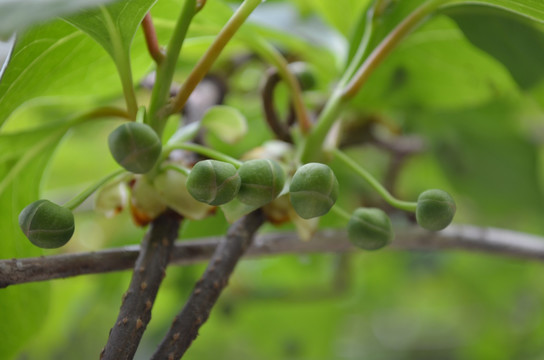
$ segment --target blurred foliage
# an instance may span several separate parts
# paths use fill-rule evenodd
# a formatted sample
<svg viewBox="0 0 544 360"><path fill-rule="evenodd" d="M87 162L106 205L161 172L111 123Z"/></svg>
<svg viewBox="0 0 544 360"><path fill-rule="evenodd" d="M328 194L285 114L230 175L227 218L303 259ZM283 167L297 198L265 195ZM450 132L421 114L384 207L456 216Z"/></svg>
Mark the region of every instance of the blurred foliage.
<svg viewBox="0 0 544 360"><path fill-rule="evenodd" d="M544 355L544 288L541 284L544 270L541 264L468 253L398 252L387 250L373 253L285 256L243 261L185 359L207 359L542 359ZM540 25L494 11L472 11L468 8L439 15L409 36L378 69L350 105L349 114L360 127L372 118L388 136L415 135L423 137L426 151L409 158L397 180L395 192L412 201L426 188L443 188L453 194L459 206L455 222L502 227L544 235L542 198L544 169L543 126L542 35ZM0 245L0 257L5 258L93 250L138 243L146 230L134 227L127 211L110 220L93 213L90 200L77 213L75 238L64 249L41 251L31 247L18 232L16 214L29 202L43 195L61 202L116 167L108 152L105 137L118 123L110 120L81 123L67 131L63 126L77 113L103 104L122 103L119 80L108 54L83 33L60 20L36 26L20 36L0 85L0 150L0 178L4 180L17 169L17 181L8 183L0 191L1 226L4 238ZM2 317L0 351L1 359L95 359L104 345L131 275L127 272L54 280L47 284L20 285L0 290ZM307 61L317 69L316 89L305 93L305 101L314 108L322 106L361 35L356 30L369 1L339 0L276 0L261 5L246 28L270 39L289 60ZM263 120L257 89L267 65L256 58L241 39L234 39L211 71L229 83L225 104L239 109L248 122L249 136L234 147L209 136L206 140L215 148L236 157L272 138ZM205 266L170 267L153 310L153 316L136 358L148 359ZM180 83L230 15L232 5L218 0L209 0L191 27L175 77ZM331 163L343 188L354 188L354 193L341 193L340 203L347 208L380 202L368 186ZM152 10L160 43L166 44L181 4L176 0L159 0ZM184 222L180 235L183 239L224 234L229 226L221 213L199 222ZM371 172L384 178L390 155L368 144L349 149ZM152 67L140 30L136 32L131 52L134 79L138 83ZM376 35L380 39L421 1L409 0L388 12ZM340 219L332 214L323 217L322 227L344 227ZM137 95L142 103L149 97L149 91L139 86ZM285 89L279 88L278 98L283 97L287 104ZM534 18L539 5L535 3L529 16ZM177 117L166 130L175 131ZM24 158L32 150L40 156ZM234 67L244 56L250 60Z"/></svg>

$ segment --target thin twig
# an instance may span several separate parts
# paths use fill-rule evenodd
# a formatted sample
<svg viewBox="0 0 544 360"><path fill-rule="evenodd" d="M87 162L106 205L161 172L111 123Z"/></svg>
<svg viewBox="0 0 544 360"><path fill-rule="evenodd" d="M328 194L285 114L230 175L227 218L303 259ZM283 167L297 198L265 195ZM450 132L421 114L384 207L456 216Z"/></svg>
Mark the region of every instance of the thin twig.
<svg viewBox="0 0 544 360"><path fill-rule="evenodd" d="M152 18L150 13L148 12L145 16L142 22L142 27L148 51L150 55L157 64L160 64L164 60L165 56L159 45L155 29L153 23Z"/></svg>
<svg viewBox="0 0 544 360"><path fill-rule="evenodd" d="M248 43L259 56L274 66L290 91L290 95L299 125L300 130L304 134L308 133L312 127L309 111L303 101L301 85L294 73L289 69L289 65L283 55L272 45L267 41L253 32L247 32L241 34L247 44Z"/></svg>
<svg viewBox="0 0 544 360"><path fill-rule="evenodd" d="M467 225L452 225L445 230L437 233L428 232L416 227L397 230L396 238L391 248L401 250L442 250L453 249L475 251L537 261L544 261L544 238L514 231L492 228L483 228ZM132 268L138 256L140 247L136 245L94 252L58 255L31 258L0 260L0 288L18 284L64 278L82 275L102 273L125 270ZM331 252L343 252L355 250L348 241L346 232L342 230L326 230L318 232L309 242L300 240L296 233L286 232L270 233L257 236L253 244L245 254L250 257L258 257L285 254L297 254ZM186 266L204 261L210 258L222 237L209 237L196 240L187 240L175 243L172 249L170 265Z"/></svg>
<svg viewBox="0 0 544 360"><path fill-rule="evenodd" d="M202 277L196 284L194 289L182 310L175 318L169 331L165 336L151 359L167 359L172 360L181 358L198 334L198 330L208 318L211 311L223 289L226 285L236 265L251 243L255 233L265 220L262 211L258 210L240 219L229 228L226 238L220 242L211 259Z"/></svg>
<svg viewBox="0 0 544 360"><path fill-rule="evenodd" d="M121 360L132 359L138 347L141 338L151 318L151 310L160 285L165 275L165 271L169 261L173 243L177 236L181 218L173 212L166 212L151 223L151 226L143 241L140 253L136 261L132 278L129 288L123 296L121 308L117 320L112 328L106 345L100 355L100 359Z"/></svg>
<svg viewBox="0 0 544 360"><path fill-rule="evenodd" d="M289 143L293 143L293 140L290 134L288 124L281 122L274 106L274 90L281 80L279 74L276 69L272 68L265 73L263 82L261 86L261 97L265 119L271 129L276 135L278 139Z"/></svg>
<svg viewBox="0 0 544 360"><path fill-rule="evenodd" d="M164 119L169 115L181 111L192 92L208 72L227 44L254 9L260 4L260 0L245 0L243 2L217 36L214 41L192 70L181 87L179 92L169 105L165 114L161 114Z"/></svg>
<svg viewBox="0 0 544 360"><path fill-rule="evenodd" d="M380 44L372 51L347 85L344 90L342 97L346 99L354 96L381 62L383 61L400 42L405 37L419 25L430 14L438 7L439 2L435 1L428 1L417 8L391 31L388 36L384 38Z"/></svg>

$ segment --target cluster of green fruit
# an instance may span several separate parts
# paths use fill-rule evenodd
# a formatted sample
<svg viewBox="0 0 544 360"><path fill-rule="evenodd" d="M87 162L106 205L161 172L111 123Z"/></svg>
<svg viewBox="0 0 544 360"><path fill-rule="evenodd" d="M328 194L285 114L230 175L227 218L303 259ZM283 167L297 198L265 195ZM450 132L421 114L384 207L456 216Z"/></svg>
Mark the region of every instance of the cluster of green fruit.
<svg viewBox="0 0 544 360"><path fill-rule="evenodd" d="M31 203L22 210L19 216L19 224L26 237L35 245L42 248L57 248L66 244L71 238L76 228L71 205L60 206L48 200L43 199ZM147 125L137 122L127 122L118 127L110 134L108 141L111 153L115 160L124 168L133 173L139 174L149 172L155 165L161 153L161 142L155 131Z"/></svg>
<svg viewBox="0 0 544 360"><path fill-rule="evenodd" d="M185 185L189 193L198 201L215 206L226 204L236 198L244 204L257 208L270 203L282 193L286 183L286 173L278 162L268 159L257 159L244 162L237 168L231 163L215 160L204 160L196 163L190 172ZM329 212L336 202L339 191L339 185L333 171L326 165L319 163L309 163L297 168L289 184L289 193L291 204L298 215L305 219L319 217ZM147 125L137 122L130 122L122 125L112 132L109 137L109 146L113 157L124 168L132 173L143 174L152 170L160 157L162 149L161 142L155 131ZM69 206L59 206L47 200L39 200L27 206L20 214L19 221L22 230L32 243L43 248L55 248L64 245L74 233L74 218ZM394 236L391 222L385 211L375 208L357 208L349 218L347 229L350 240L357 246L369 250L381 248L391 242ZM434 231L440 230L451 224L455 211L455 203L449 194L440 190L427 190L419 196L416 209L416 219L419 225L426 229Z"/></svg>
<svg viewBox="0 0 544 360"><path fill-rule="evenodd" d="M193 168L187 180L187 188L191 195L199 201L212 205L222 205L232 200L236 197L244 204L254 207L263 206L277 198L285 186L286 176L281 166L275 160L261 159L245 161L238 170L231 164L215 160L206 160L198 162ZM338 195L338 182L332 170L327 165L316 163L310 163L299 168L294 175L290 183L289 190L292 205L295 210L302 218L307 219L321 216L327 213L335 203Z"/></svg>

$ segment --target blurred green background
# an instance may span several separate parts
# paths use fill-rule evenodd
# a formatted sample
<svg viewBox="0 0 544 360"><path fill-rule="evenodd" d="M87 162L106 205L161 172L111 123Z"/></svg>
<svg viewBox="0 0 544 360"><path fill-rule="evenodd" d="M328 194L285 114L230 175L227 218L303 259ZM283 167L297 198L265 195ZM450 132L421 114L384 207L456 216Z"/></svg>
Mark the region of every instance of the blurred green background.
<svg viewBox="0 0 544 360"><path fill-rule="evenodd" d="M187 353L185 359L308 359L544 359L543 264L509 258L466 253L385 250L372 253L291 255L242 261L196 341ZM440 14L409 36L380 67L347 109L357 123L375 119L394 136L417 135L425 142L427 150L408 159L396 181L396 192L404 199L413 200L426 188L442 188L453 194L459 208L455 223L506 228L544 236L543 178L544 98L544 34L540 25L488 9L473 7ZM19 285L0 291L0 303L14 298L25 299L0 310L6 321L0 328L0 359L96 359L116 318L122 296L131 280L129 271L56 280L46 284ZM255 12L251 29L271 40L290 59L308 61L316 70L317 86L304 97L312 109L323 104L360 37L357 25L369 1L351 0L320 0L268 1ZM40 187L42 195L62 202L117 166L108 153L105 138L118 122L98 121L77 126L64 135L47 167ZM55 83L43 88L43 97L23 103L9 118L2 131L13 132L66 117L77 109L118 101L119 83L105 52L89 40L81 39L81 49L94 53L87 71L108 75L100 78L80 77L78 86ZM224 103L239 108L248 119L251 135L234 148L208 137L209 144L236 157L272 138L263 123L257 90L267 65L255 58L232 71L232 59L253 53L242 40L230 43L212 73L226 75L229 87ZM69 245L59 250L44 250L43 255L95 250L138 243L146 230L134 227L127 211L109 220L94 212L89 200L76 215L76 233ZM153 310L153 316L135 358L148 359L203 271L205 265L169 268ZM192 25L176 76L181 82L231 12L222 1L209 0ZM377 201L366 185L333 164L344 190L339 202L348 208ZM181 4L173 0L159 0L152 12L161 44L166 44ZM224 234L228 226L220 211L215 217L198 222L185 222L179 236L183 239ZM371 172L382 178L390 158L369 145L349 149ZM133 42L134 77L141 80L152 67L139 30ZM422 1L408 0L398 3L385 17L378 31L385 32ZM323 219L322 227L344 227L344 222L330 214ZM286 89L278 88L279 108L287 103ZM138 90L141 103L150 95L144 88ZM178 118L169 123L169 133L176 129ZM59 21L50 26L67 27Z"/></svg>

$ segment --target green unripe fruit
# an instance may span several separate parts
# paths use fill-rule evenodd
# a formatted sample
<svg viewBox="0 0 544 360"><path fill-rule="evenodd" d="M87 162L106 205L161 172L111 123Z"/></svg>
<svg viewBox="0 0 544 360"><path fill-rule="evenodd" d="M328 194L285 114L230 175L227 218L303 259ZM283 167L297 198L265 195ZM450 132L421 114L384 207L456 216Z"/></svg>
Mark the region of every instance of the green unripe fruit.
<svg viewBox="0 0 544 360"><path fill-rule="evenodd" d="M68 209L46 200L39 200L32 203L23 209L18 218L20 227L28 239L35 245L42 248L57 248L66 244L72 236L75 228L73 213Z"/></svg>
<svg viewBox="0 0 544 360"><path fill-rule="evenodd" d="M394 234L390 218L388 216L385 212L380 209L374 208L358 208L353 213L348 223L348 234L350 241L356 246L368 250L376 250L385 246L393 240Z"/></svg>
<svg viewBox="0 0 544 360"><path fill-rule="evenodd" d="M117 128L109 135L108 142L111 153L117 163L127 170L134 173L141 174L146 173L153 168L161 153L161 141L156 132L149 126L143 123L129 122L123 124Z"/></svg>
<svg viewBox="0 0 544 360"><path fill-rule="evenodd" d="M422 227L428 230L435 231L441 230L447 227L452 222L456 209L456 205L452 197L446 192L442 190L433 189L422 192L418 198L416 212L416 219L418 224Z"/></svg>
<svg viewBox="0 0 544 360"><path fill-rule="evenodd" d="M212 205L222 205L234 199L238 193L241 184L241 180L236 168L231 164L225 162L214 160L206 160L198 162L193 168L187 179L186 185L189 192L196 200Z"/></svg>
<svg viewBox="0 0 544 360"><path fill-rule="evenodd" d="M273 160L261 159L246 161L238 170L241 180L241 186L238 195L238 199L243 203L247 205L258 207L262 206L274 200L281 192L285 184L285 173L279 164Z"/></svg>
<svg viewBox="0 0 544 360"><path fill-rule="evenodd" d="M305 219L321 216L327 213L335 203L338 196L339 188L338 182L332 170L326 165L319 163L308 163L299 168L294 175L290 187L290 197L291 203L298 215Z"/></svg>

